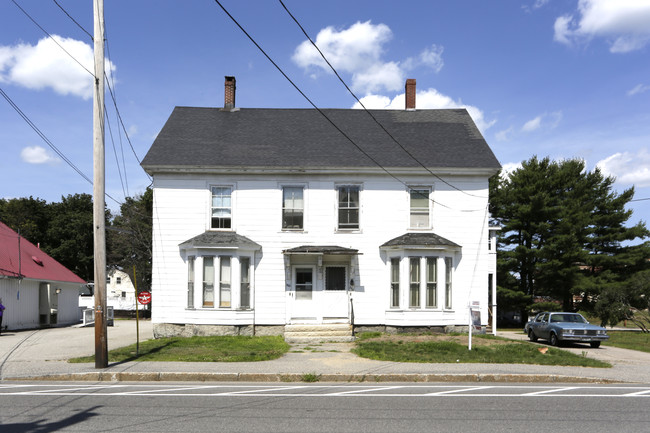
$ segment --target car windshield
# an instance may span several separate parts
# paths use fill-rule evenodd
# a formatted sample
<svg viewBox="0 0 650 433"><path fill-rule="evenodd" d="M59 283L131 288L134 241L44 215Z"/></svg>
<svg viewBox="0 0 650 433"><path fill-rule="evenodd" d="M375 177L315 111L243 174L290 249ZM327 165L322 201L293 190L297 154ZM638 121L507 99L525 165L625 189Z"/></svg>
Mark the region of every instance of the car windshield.
<svg viewBox="0 0 650 433"><path fill-rule="evenodd" d="M579 314L553 314L551 317L551 322L560 322L581 323L587 323L585 319Z"/></svg>

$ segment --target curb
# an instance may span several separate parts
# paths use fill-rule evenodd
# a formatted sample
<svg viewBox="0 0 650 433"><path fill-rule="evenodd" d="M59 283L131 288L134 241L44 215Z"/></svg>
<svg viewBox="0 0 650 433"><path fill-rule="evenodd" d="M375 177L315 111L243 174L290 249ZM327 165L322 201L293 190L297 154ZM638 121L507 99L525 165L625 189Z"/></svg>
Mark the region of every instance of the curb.
<svg viewBox="0 0 650 433"><path fill-rule="evenodd" d="M129 372L89 372L85 373L57 374L40 376L6 378L2 381L22 381L26 380L41 381L82 381L105 382L138 382L142 381L151 382L373 382L413 382L417 383L430 382L492 382L515 383L600 383L608 384L622 382L608 379L558 375L516 374L316 374L312 373L306 374L289 373L285 374L267 373L212 373L158 372L141 373Z"/></svg>

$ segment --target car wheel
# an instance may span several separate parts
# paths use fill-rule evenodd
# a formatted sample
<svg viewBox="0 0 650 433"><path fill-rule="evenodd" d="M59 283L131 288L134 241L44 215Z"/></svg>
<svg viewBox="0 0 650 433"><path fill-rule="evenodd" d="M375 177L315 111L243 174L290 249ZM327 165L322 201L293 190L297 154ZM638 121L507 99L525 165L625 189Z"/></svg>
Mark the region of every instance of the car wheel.
<svg viewBox="0 0 650 433"><path fill-rule="evenodd" d="M531 342L535 342L539 339L538 338L534 333L532 329L529 329L528 334L529 339Z"/></svg>
<svg viewBox="0 0 650 433"><path fill-rule="evenodd" d="M590 346L593 348L599 348L601 343L600 341L596 341L594 342L590 342Z"/></svg>
<svg viewBox="0 0 650 433"><path fill-rule="evenodd" d="M550 344L553 346L557 346L559 345L559 341L556 334L555 333L551 333L549 339Z"/></svg>

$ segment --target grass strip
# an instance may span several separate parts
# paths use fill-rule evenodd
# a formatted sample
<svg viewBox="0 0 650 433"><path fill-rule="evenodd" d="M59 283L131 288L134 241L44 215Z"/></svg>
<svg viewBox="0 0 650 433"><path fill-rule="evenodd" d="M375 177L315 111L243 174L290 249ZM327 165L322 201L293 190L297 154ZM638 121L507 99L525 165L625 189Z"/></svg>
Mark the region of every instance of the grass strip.
<svg viewBox="0 0 650 433"><path fill-rule="evenodd" d="M284 340L282 336L211 336L207 337L174 337L148 340L140 343L139 354L136 354L136 344L109 351L109 362L150 361L183 362L245 362L270 360L279 358L287 352L290 347ZM94 362L95 356L72 358L67 362L76 363L83 363Z"/></svg>
<svg viewBox="0 0 650 433"><path fill-rule="evenodd" d="M650 352L650 333L645 333L638 331L608 331L609 338L610 339L602 343L605 345L634 350L646 352Z"/></svg>
<svg viewBox="0 0 650 433"><path fill-rule="evenodd" d="M379 341L365 340L359 342L353 352L362 357L376 360L400 362L445 363L498 363L596 367L603 368L612 367L609 363L578 355L559 349L551 348L545 353L541 353L538 346L525 342L512 342L489 345L477 345L468 350L467 346L455 342L443 341L406 342L400 341Z"/></svg>

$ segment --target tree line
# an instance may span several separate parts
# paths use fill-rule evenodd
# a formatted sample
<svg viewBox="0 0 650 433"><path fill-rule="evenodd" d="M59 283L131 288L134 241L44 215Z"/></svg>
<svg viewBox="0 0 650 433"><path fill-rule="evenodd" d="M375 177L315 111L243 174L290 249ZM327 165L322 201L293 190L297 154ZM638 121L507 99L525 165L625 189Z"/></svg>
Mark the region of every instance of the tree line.
<svg viewBox="0 0 650 433"><path fill-rule="evenodd" d="M14 230L86 281L92 282L94 278L93 207L92 196L88 194L72 194L61 198L60 202L49 203L44 200L32 197L26 198L0 199L0 220ZM151 286L152 220L153 192L148 188L143 194L127 198L120 206L119 213L113 214L107 209L105 213L107 266L119 268L130 275L132 281L136 282L133 271L135 265L138 291L149 290Z"/></svg>
<svg viewBox="0 0 650 433"><path fill-rule="evenodd" d="M534 310L557 309L568 311L582 310L597 315L603 324L613 325L622 320L636 321L639 326L647 331L649 323L646 316L633 313L650 307L650 243L645 240L650 234L644 222L628 224L633 212L625 207L634 197L634 187L619 193L613 190L614 178L603 175L599 169L586 170L584 161L577 159L555 161L534 157L523 162L521 167L506 175L496 175L490 181L490 211L493 223L502 226L498 239L497 270L497 296L500 311L513 311L530 312Z"/></svg>

